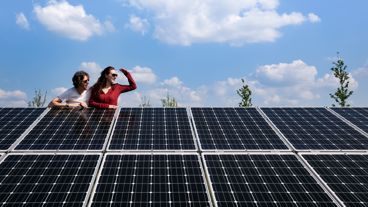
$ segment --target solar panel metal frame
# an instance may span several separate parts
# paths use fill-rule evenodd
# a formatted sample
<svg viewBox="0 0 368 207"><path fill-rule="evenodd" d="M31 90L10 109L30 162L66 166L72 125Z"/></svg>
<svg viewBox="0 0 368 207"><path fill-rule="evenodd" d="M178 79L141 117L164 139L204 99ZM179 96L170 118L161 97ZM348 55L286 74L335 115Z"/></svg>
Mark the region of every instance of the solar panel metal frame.
<svg viewBox="0 0 368 207"><path fill-rule="evenodd" d="M360 152L336 152L323 151L319 152L301 152L298 154L299 156L308 167L316 176L330 192L332 194L333 194L342 206L345 206L344 202L339 198L336 194L321 177L308 162L303 156L304 155L367 155L368 157L368 152L364 153Z"/></svg>
<svg viewBox="0 0 368 207"><path fill-rule="evenodd" d="M192 112L191 108L241 108L239 107L191 107L190 110L190 116L193 127L198 147L201 152L212 152L216 153L227 152L289 152L293 149L290 145L287 140L285 141L282 134L281 135L276 127L272 124L270 124L269 120L263 114L258 108L259 107L250 107L248 108L253 108L257 110L258 114L259 113L269 126L275 133L285 145L288 149L203 149L201 145L201 141L199 137L197 129Z"/></svg>
<svg viewBox="0 0 368 207"><path fill-rule="evenodd" d="M77 152L86 153L90 153L96 152L94 153L104 152L106 148L108 142L110 138L111 131L113 128L114 123L116 118L117 108L115 111L110 124L109 129L104 140L104 143L101 149L75 149L77 150L69 149L52 149L48 150L42 149L16 149L16 148L20 142L21 143L24 139L31 131L44 117L50 110L51 112L51 108L47 108L47 111L45 111L42 117L40 117L38 121L34 123L34 126L23 136L17 140L17 142L10 148L12 152L19 153L51 153L55 152L66 153L79 153ZM98 110L100 109L96 109L94 110Z"/></svg>
<svg viewBox="0 0 368 207"><path fill-rule="evenodd" d="M353 123L346 118L335 111L333 110L333 106L332 108L330 107L326 107L326 109L336 116L353 128L358 131L366 137L368 138L368 133L366 132L358 126ZM360 107L363 108L367 108L365 107ZM359 107L355 107L353 108L357 108Z"/></svg>
<svg viewBox="0 0 368 207"><path fill-rule="evenodd" d="M190 112L189 107L177 107L180 108L186 109L186 111L187 117L191 131L193 143L195 149L164 149L136 149L110 149L110 145L112 141L115 130L119 117L121 109L126 108L124 107L119 107L119 109L115 119L113 129L110 133L111 134L108 143L106 147L106 151L109 152L129 152L135 154L133 153L142 152L161 152L165 153L176 152L195 152L199 149L197 144L194 129L195 131L195 127L194 127L189 114ZM130 107L128 108L136 109L145 108L143 107ZM144 107L147 108L159 108L157 107Z"/></svg>
<svg viewBox="0 0 368 207"><path fill-rule="evenodd" d="M42 152L38 153L28 152L25 153L21 152L20 153L16 152L17 153L9 153L1 157L0 158L0 165L8 156L17 155L98 155L99 157L94 170L91 180L89 183L89 186L86 192L86 195L83 201L83 207L87 206L89 198L91 197L93 187L96 182L97 176L97 174L101 165L102 159L104 157L102 153L92 152L82 153L84 152L76 152L72 153L62 152L56 152L52 153L48 152Z"/></svg>
<svg viewBox="0 0 368 207"><path fill-rule="evenodd" d="M33 127L37 125L37 124L43 117L48 112L49 108L44 108L44 111L34 120L32 124L28 126L28 128L16 139L13 144L8 147L8 149L4 150L0 150L0 154L2 152L8 152L12 151L17 144L33 129ZM1 107L4 108L10 108L8 109L17 108L25 108L23 107ZM33 108L38 109L37 107L27 107L29 108Z"/></svg>
<svg viewBox="0 0 368 207"><path fill-rule="evenodd" d="M333 113L332 114L328 108L329 107L315 107L311 106L301 107L289 106L285 106L287 107L259 107L259 108L272 125L274 125L275 129L279 134L280 132L280 136L284 139L289 143L291 148L292 148L292 151L300 153L307 152L354 152L359 152L361 153L368 152L368 149L364 150L366 149L299 149L295 147L294 146L285 136L277 126L272 121L262 109L263 108L277 108L284 109L293 108L308 109L323 108L327 110L330 113L335 116L343 122L351 127L358 132L364 136L366 136L365 134L361 133L361 129L360 131L355 129L354 127L349 125L346 121L337 116Z"/></svg>
<svg viewBox="0 0 368 207"><path fill-rule="evenodd" d="M321 181L315 172L312 168L311 169L308 163L297 154L293 152L287 152L283 151L277 152L264 151L262 152L206 152L202 153L203 165L206 175L207 180L209 187L212 199L213 199L214 206L218 207L216 197L214 193L215 192L213 188L212 189L213 184L209 174L208 167L206 162L205 155L291 155L297 158L297 159L313 178L316 182L331 199L337 206L344 206L340 201L335 194L332 193L329 188L327 188L325 184L322 179Z"/></svg>
<svg viewBox="0 0 368 207"><path fill-rule="evenodd" d="M130 152L125 151L121 152L108 152L104 153L103 159L100 165L98 172L97 177L94 183L91 195L89 196L88 205L86 206L90 207L92 206L94 197L96 192L97 186L101 177L102 170L103 170L106 159L108 155L195 155L198 159L198 161L200 168L203 180L203 183L205 187L209 203L210 206L213 207L214 205L213 206L214 201L210 191L210 187L208 185L208 181L204 166L202 162L201 156L197 153L191 152L153 152L155 153L149 152Z"/></svg>

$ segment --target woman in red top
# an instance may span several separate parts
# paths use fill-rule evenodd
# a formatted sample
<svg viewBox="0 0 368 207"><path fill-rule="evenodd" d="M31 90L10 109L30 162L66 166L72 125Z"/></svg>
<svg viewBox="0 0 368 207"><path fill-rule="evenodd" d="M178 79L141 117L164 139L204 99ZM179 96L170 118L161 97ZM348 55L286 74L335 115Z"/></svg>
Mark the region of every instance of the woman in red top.
<svg viewBox="0 0 368 207"><path fill-rule="evenodd" d="M91 95L89 101L89 106L99 108L117 108L119 95L122 93L136 89L137 87L135 82L128 71L122 68L120 70L127 78L129 82L129 85L122 85L114 82L118 75L114 67L108 65L101 73L101 75L96 83L93 85Z"/></svg>

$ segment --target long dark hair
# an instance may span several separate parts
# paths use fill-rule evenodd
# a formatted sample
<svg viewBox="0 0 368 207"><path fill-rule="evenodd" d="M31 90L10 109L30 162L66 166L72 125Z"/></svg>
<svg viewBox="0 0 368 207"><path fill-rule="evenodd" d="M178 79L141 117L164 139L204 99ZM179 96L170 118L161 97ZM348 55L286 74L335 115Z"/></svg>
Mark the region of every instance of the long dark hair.
<svg viewBox="0 0 368 207"><path fill-rule="evenodd" d="M104 87L105 87L107 82L106 75L110 74L111 69L112 70L115 70L115 68L111 66L106 67L101 73L100 76L97 81L93 86L92 89L92 93L97 95L100 90Z"/></svg>

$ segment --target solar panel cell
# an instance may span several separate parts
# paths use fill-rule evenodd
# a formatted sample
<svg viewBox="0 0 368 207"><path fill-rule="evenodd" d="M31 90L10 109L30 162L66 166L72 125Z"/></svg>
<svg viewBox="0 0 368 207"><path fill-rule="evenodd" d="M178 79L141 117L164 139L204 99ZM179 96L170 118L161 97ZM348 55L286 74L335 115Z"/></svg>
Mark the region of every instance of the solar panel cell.
<svg viewBox="0 0 368 207"><path fill-rule="evenodd" d="M187 113L185 108L122 108L119 114L109 147L110 150L191 150L196 150L196 147L194 143L193 135Z"/></svg>
<svg viewBox="0 0 368 207"><path fill-rule="evenodd" d="M288 148L263 118L255 108L191 108L197 132L201 146L203 150L268 150L272 149L287 150Z"/></svg>

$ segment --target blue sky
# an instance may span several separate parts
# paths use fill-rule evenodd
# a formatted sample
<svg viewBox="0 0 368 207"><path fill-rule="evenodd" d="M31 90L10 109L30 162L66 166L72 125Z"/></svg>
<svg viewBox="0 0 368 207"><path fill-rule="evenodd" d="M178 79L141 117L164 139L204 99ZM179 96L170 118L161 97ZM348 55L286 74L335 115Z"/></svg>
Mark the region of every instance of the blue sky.
<svg viewBox="0 0 368 207"><path fill-rule="evenodd" d="M59 1L61 0L41 1L4 0L0 9L1 34L0 39L1 50L0 71L0 106L26 106L28 101L32 99L35 89L47 90L49 100L71 86L71 78L75 71L84 70L91 74L91 86L103 68L110 65L117 68L124 67L131 71L138 84L138 90L120 95L120 106L138 106L144 97L150 100L151 106L161 106L160 100L168 94L176 98L181 106L237 106L240 100L235 91L242 86L241 79L245 79L253 92L252 97L254 106L330 106L334 101L327 95L336 91L337 81L332 75L330 69L338 51L347 65L351 78L351 88L354 92L349 101L354 106L368 106L368 98L366 90L368 86L368 16L366 12L368 2L364 0L357 0L352 3L341 0L330 1L250 0L116 0L97 1L77 0ZM119 83L128 83L121 74Z"/></svg>

